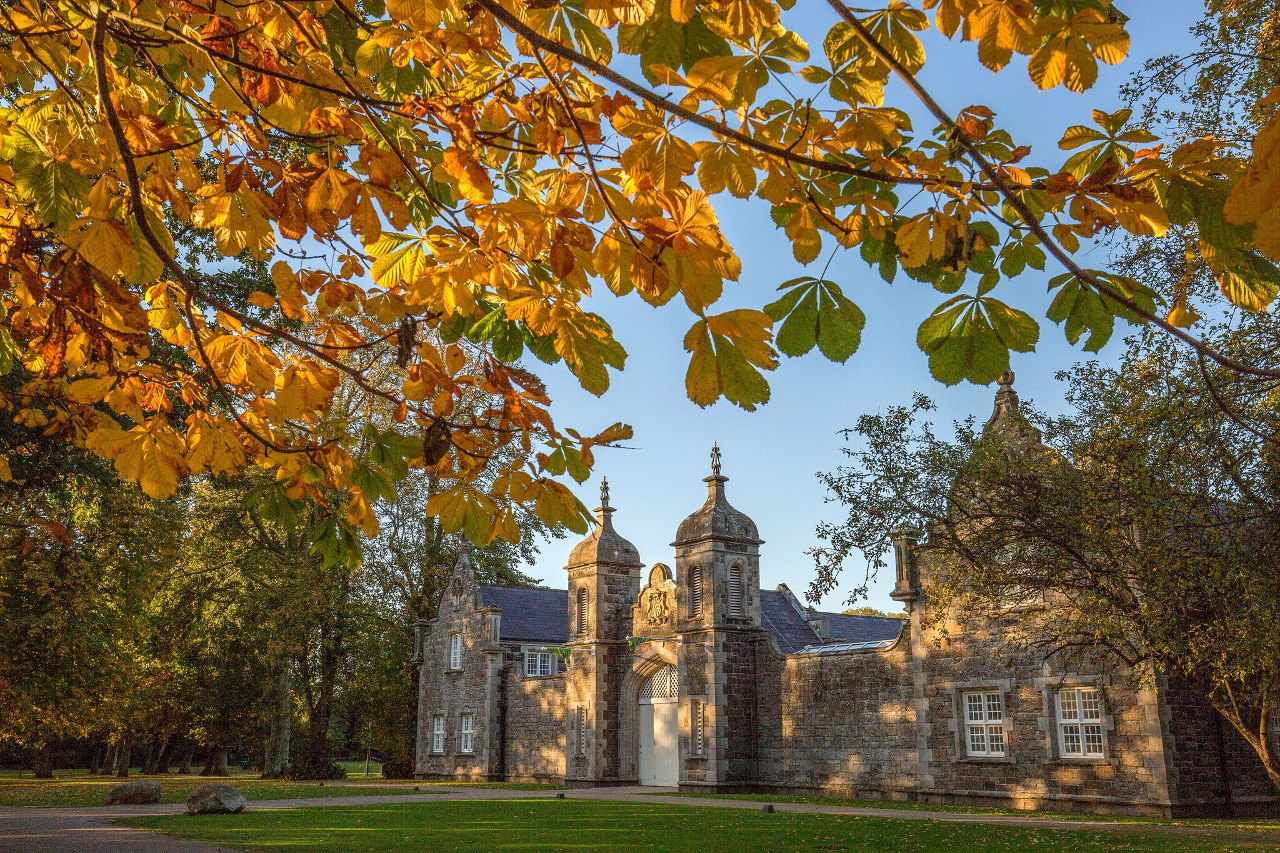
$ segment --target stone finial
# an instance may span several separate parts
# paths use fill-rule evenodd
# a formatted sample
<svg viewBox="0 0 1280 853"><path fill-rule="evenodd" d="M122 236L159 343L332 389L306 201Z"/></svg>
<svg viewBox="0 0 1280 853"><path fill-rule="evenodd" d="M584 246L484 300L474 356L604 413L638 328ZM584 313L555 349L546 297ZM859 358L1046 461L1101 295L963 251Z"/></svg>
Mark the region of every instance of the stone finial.
<svg viewBox="0 0 1280 853"><path fill-rule="evenodd" d="M998 388L996 393L993 414L984 427L984 435L994 432L1002 434L1007 439L1017 444L1041 444L1042 434L1026 417L1020 410L1020 399L1013 387L1015 376L1013 370L1007 370L997 380Z"/></svg>
<svg viewBox="0 0 1280 853"><path fill-rule="evenodd" d="M473 547L469 539L463 534L459 534L459 553L456 565L469 573L473 567L472 561Z"/></svg>
<svg viewBox="0 0 1280 853"><path fill-rule="evenodd" d="M629 566L640 565L637 549L617 532L613 526L612 517L616 509L610 505L610 491L607 478L602 478L600 491L601 501L595 512L597 524L590 534L571 551L569 567L593 563L604 563Z"/></svg>
<svg viewBox="0 0 1280 853"><path fill-rule="evenodd" d="M711 453L711 468L713 477L718 477L722 476L721 465L721 452L718 446L718 442L713 442L713 447Z"/></svg>

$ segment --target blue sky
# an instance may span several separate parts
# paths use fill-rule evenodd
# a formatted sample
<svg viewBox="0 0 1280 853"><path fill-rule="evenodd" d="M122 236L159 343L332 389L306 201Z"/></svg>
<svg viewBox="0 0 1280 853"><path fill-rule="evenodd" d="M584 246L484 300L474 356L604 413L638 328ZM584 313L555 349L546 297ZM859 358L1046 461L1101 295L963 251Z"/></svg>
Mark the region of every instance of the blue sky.
<svg viewBox="0 0 1280 853"><path fill-rule="evenodd" d="M945 298L926 285L901 277L890 287L868 268L854 251L838 255L827 273L868 315L861 349L842 366L816 354L783 361L770 375L772 400L752 414L723 401L703 410L688 400L683 389L687 358L680 341L694 319L679 300L655 310L634 297L597 299L593 307L611 323L630 356L603 398L583 392L562 366L539 370L548 382L559 424L593 432L619 420L632 424L636 435L626 448L599 451L594 478L577 490L588 506L597 506L600 474L609 477L617 529L637 546L644 563L675 562L671 543L678 523L705 501L711 443L719 441L730 502L756 520L762 537L761 584L770 588L783 581L801 595L814 573L806 550L816 544L816 522L843 518L841 507L828 504L815 474L842 464L840 430L854 425L859 415L909 401L914 390L937 401L940 424L974 414L984 421L991 411L994 389L965 384L948 388L933 380L914 340L919 323ZM1027 77L1023 57L995 76L978 64L973 43L946 43L934 30L924 34L929 60L920 78L950 114L977 102L991 107L1018 143L1032 145L1031 163L1054 165L1066 156L1055 147L1067 125L1089 123L1092 108L1118 109L1118 88L1145 58L1185 51L1193 45L1187 31L1204 9L1193 0L1142 0L1117 4L1132 17L1130 60L1117 67L1102 66L1096 86L1083 96L1060 90L1039 94ZM819 274L826 255L806 268L794 261L786 236L774 227L764 202L738 202L725 196L716 198L722 229L744 263L740 282L728 285L717 310L764 306L780 283L803 273ZM1051 263L1043 274L1032 271L998 287L994 294L1041 318L1041 337L1036 353L1012 355L1018 392L1048 412L1061 411L1064 390L1053 374L1087 356L1067 344L1060 329L1043 318L1048 278L1060 272ZM820 55L822 35L835 20L825 2L801 2L783 22L809 40L811 52ZM563 565L577 536L548 544L531 573L552 587L564 585ZM880 577L864 603L890 610L899 606L888 597L892 578ZM887 102L909 109L919 134L933 127L897 88L891 91ZM822 601L825 609L841 609L848 595L848 583ZM1106 267L1105 249L1083 262L1086 266ZM1117 325L1118 334L1101 357L1114 356L1125 327ZM846 564L846 577L859 581L865 567Z"/></svg>

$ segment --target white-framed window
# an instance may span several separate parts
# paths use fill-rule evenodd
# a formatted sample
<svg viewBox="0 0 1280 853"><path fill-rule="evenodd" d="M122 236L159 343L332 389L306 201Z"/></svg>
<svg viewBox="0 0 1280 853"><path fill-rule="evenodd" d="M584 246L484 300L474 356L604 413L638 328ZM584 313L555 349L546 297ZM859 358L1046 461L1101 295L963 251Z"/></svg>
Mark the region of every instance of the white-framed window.
<svg viewBox="0 0 1280 853"><path fill-rule="evenodd" d="M728 606L729 614L733 616L743 616L744 599L743 566L739 563L735 563L729 567L728 578Z"/></svg>
<svg viewBox="0 0 1280 853"><path fill-rule="evenodd" d="M470 713L465 713L460 715L459 726L459 742L458 751L464 753L472 753L474 750L474 715Z"/></svg>
<svg viewBox="0 0 1280 853"><path fill-rule="evenodd" d="M581 636L586 635L588 630L588 591L585 587L581 587L577 590L576 597L576 633Z"/></svg>
<svg viewBox="0 0 1280 853"><path fill-rule="evenodd" d="M703 588L703 573L701 565L695 565L690 568L689 581L689 604L690 618L702 617L703 599L704 595Z"/></svg>
<svg viewBox="0 0 1280 853"><path fill-rule="evenodd" d="M705 751L705 704L702 700L694 699L692 703L691 714L692 741L691 746L693 755L703 755Z"/></svg>
<svg viewBox="0 0 1280 853"><path fill-rule="evenodd" d="M966 754L973 757L1002 757L1006 755L1006 747L1003 723L1003 705L1000 691L971 691L962 695L965 721Z"/></svg>
<svg viewBox="0 0 1280 853"><path fill-rule="evenodd" d="M1100 758L1105 756L1105 746L1101 692L1095 687L1063 687L1055 693L1060 756L1064 758Z"/></svg>
<svg viewBox="0 0 1280 853"><path fill-rule="evenodd" d="M461 633L452 633L450 637L449 654L449 658L448 665L450 670L460 670L462 667L462 658L463 638Z"/></svg>
<svg viewBox="0 0 1280 853"><path fill-rule="evenodd" d="M532 649L524 649L524 658L525 676L530 677L549 676L558 672L558 656L549 651Z"/></svg>
<svg viewBox="0 0 1280 853"><path fill-rule="evenodd" d="M576 719L575 724L576 734L575 738L576 754L581 757L587 756L587 710L586 706L577 706L576 711Z"/></svg>
<svg viewBox="0 0 1280 853"><path fill-rule="evenodd" d="M431 742L431 752L434 754L442 754L444 751L445 733L445 718L443 714L437 714L432 717Z"/></svg>

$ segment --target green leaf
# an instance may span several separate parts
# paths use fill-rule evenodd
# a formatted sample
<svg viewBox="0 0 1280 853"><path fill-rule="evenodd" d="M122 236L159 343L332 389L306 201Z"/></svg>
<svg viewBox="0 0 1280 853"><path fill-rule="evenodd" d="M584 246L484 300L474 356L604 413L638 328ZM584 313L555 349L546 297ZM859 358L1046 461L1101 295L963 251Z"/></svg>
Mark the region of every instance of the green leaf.
<svg viewBox="0 0 1280 853"><path fill-rule="evenodd" d="M84 207L91 184L89 178L79 173L67 162L52 155L23 129L15 127L11 132L13 147L12 163L14 171L14 183L19 192L31 200L37 217L44 223L52 224L64 232Z"/></svg>
<svg viewBox="0 0 1280 853"><path fill-rule="evenodd" d="M966 379L977 384L986 384L998 378L1009 366L1009 351L1032 351L1038 339L1038 325L1030 316L992 298L960 296L943 303L919 326L916 343L929 357L930 371L934 377L945 384L952 385Z"/></svg>
<svg viewBox="0 0 1280 853"><path fill-rule="evenodd" d="M1090 336L1082 348L1089 352L1098 352L1108 341L1114 329L1114 315L1108 311L1101 298L1096 292L1080 283L1073 274L1067 273L1056 277L1050 281L1050 290L1061 288L1048 309L1047 317L1055 323L1064 324L1064 333L1069 343L1075 345L1086 330Z"/></svg>
<svg viewBox="0 0 1280 853"><path fill-rule="evenodd" d="M773 320L781 323L775 342L781 352L792 357L806 354L816 346L830 360L843 363L857 350L866 318L858 306L848 299L834 282L804 276L785 283L779 288L788 290L787 294L763 309Z"/></svg>

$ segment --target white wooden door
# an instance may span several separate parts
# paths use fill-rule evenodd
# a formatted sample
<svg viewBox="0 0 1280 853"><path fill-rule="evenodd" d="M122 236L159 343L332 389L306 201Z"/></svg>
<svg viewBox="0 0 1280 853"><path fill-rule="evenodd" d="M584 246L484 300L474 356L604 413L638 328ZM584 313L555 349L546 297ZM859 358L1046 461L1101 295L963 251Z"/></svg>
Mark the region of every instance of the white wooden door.
<svg viewBox="0 0 1280 853"><path fill-rule="evenodd" d="M640 784L651 786L677 786L679 772L677 738L678 730L678 702L674 699L657 699L640 705L639 710L640 734Z"/></svg>
<svg viewBox="0 0 1280 853"><path fill-rule="evenodd" d="M639 781L641 785L658 786L677 786L679 778L678 745L678 689L676 668L669 666L659 671L641 689L639 699Z"/></svg>

